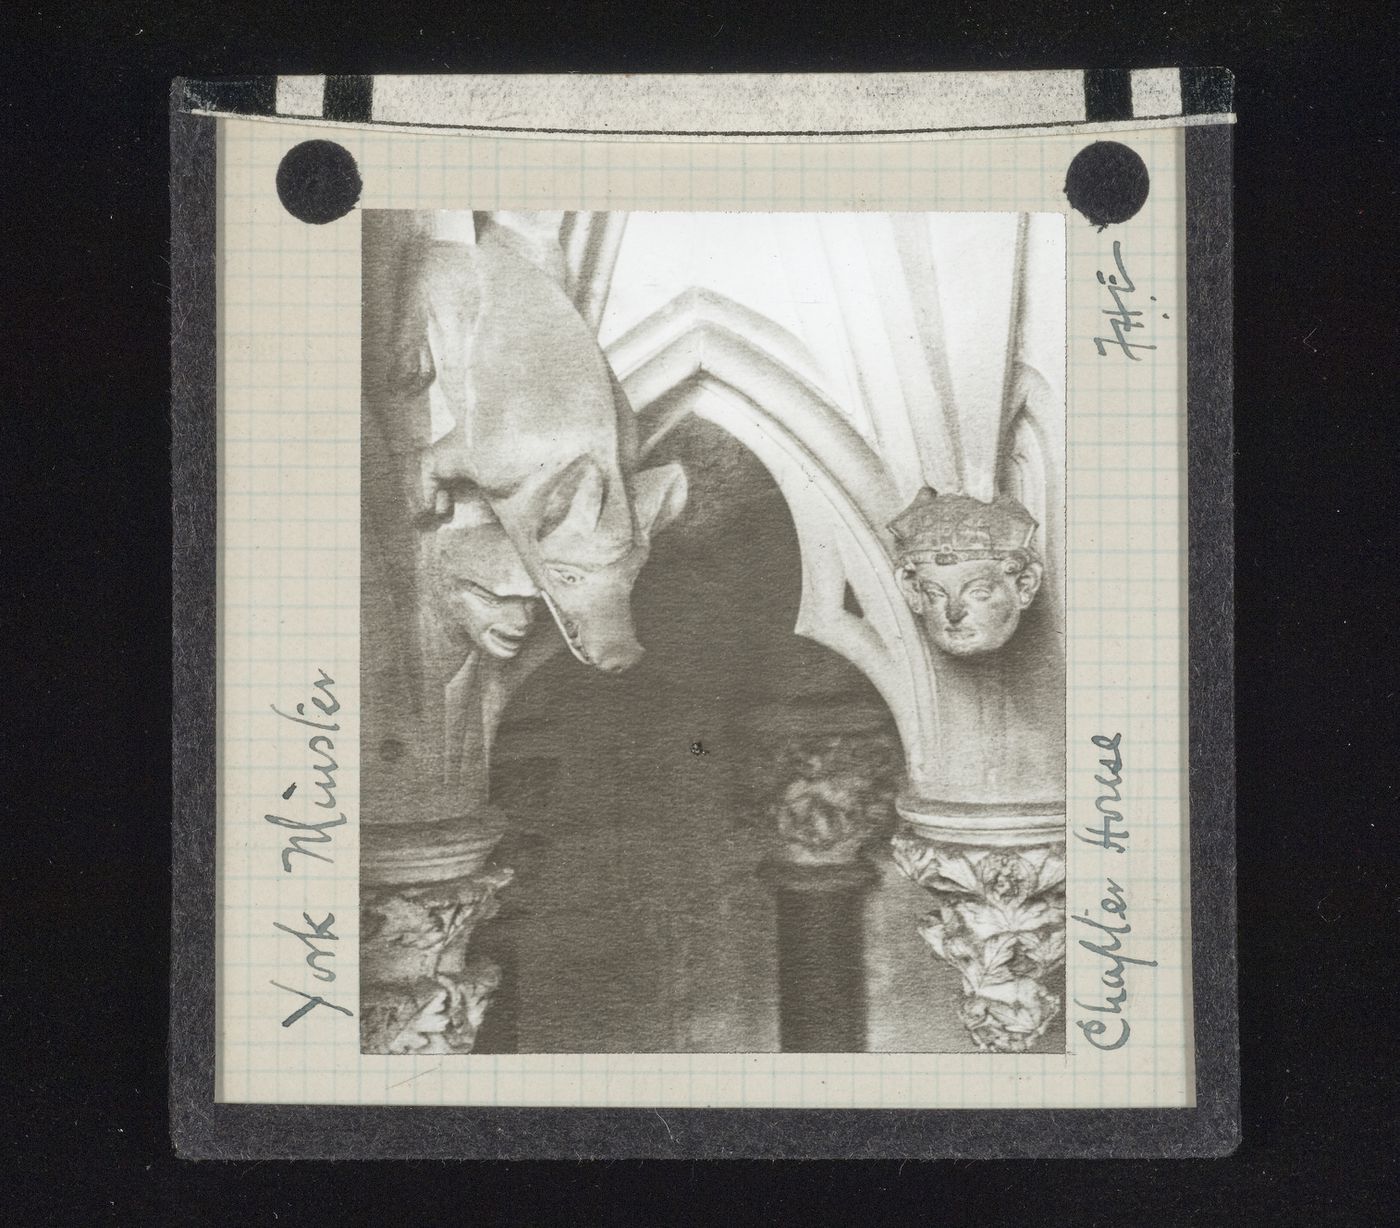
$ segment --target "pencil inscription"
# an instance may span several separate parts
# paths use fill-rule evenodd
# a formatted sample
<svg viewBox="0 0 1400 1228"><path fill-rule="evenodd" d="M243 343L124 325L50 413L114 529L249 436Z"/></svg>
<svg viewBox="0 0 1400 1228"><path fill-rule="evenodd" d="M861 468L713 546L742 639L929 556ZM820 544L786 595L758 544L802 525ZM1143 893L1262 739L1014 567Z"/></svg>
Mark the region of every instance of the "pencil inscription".
<svg viewBox="0 0 1400 1228"><path fill-rule="evenodd" d="M1076 1007L1099 1016L1074 1021L1091 1045L1106 1052L1120 1048L1128 1041L1132 1029L1124 1010L1129 998L1125 975L1128 966L1156 967L1156 961L1122 953L1125 936L1131 934L1126 889L1112 877L1106 877L1096 916L1086 909L1072 917L1075 922L1095 932L1080 939L1078 945L1105 961L1098 998L1091 1003L1074 998ZM1121 810L1124 759L1121 748L1121 731L1110 735L1093 735L1090 742L1103 753L1097 764L1104 771L1095 774L1094 781L1106 791L1096 798L1097 826L1086 827L1088 834L1074 833L1079 840L1120 855L1127 853L1128 832Z"/></svg>
<svg viewBox="0 0 1400 1228"><path fill-rule="evenodd" d="M1114 346L1131 361L1141 361L1134 350L1155 350L1157 346L1139 342L1129 342L1128 335L1131 331L1145 329L1145 325L1140 319L1145 313L1141 310L1134 310L1128 304L1128 297L1136 292L1137 287L1125 268L1120 241L1114 241L1113 255L1118 274L1106 274L1101 270L1096 273L1097 281L1107 289L1114 302L1113 309L1104 309L1101 314L1111 317L1109 323L1113 336L1109 338L1095 336L1094 340L1099 356L1108 356L1107 346Z"/></svg>
<svg viewBox="0 0 1400 1228"><path fill-rule="evenodd" d="M1087 1003L1075 998L1075 1004L1082 1010L1116 1017L1117 1031L1103 1018L1077 1019L1076 1024L1094 1047L1106 1051L1121 1048L1129 1039L1131 1028L1124 1009L1129 997L1124 973L1129 965L1155 967L1156 961L1122 954L1123 938L1132 932L1124 888L1108 877L1104 895L1098 907L1110 920L1093 918L1087 910L1072 919L1098 932L1079 941L1079 946L1104 959L1107 965L1099 979L1104 989L1100 1002Z"/></svg>
<svg viewBox="0 0 1400 1228"><path fill-rule="evenodd" d="M329 912L322 922L314 922L309 913L302 913L306 929L300 929L274 921L274 928L291 935L303 943L307 950L305 962L316 979L329 983L336 979L336 973L330 966L321 964L321 960L332 960L335 955L335 950L323 948L317 944L324 942L336 942L340 937L332 932L331 927L335 922L335 915Z"/></svg>
<svg viewBox="0 0 1400 1228"><path fill-rule="evenodd" d="M307 744L312 760L313 787L322 790L323 798L312 803L318 809L337 810L335 773L340 766L334 757L335 744L327 734L340 731L340 723L330 720L318 720L306 715L306 703L298 703L293 713L284 712L274 704L270 705L273 711L285 719L318 731L308 738ZM343 813L332 819L305 821L270 813L265 815L265 822L301 833L289 837L280 854L284 872L292 873L292 856L296 854L329 863L333 861L328 851L319 852L305 846L309 844L330 844L334 837L328 829L344 825L348 820ZM322 693L311 697L311 703L323 717L333 717L342 707L333 692L334 680L321 668L312 689ZM293 781L280 796L289 801L297 787Z"/></svg>
<svg viewBox="0 0 1400 1228"><path fill-rule="evenodd" d="M340 734L341 726L335 718L342 706L334 692L335 680L322 668L311 688L310 704L314 711L309 716L306 703L297 703L290 713L273 704L269 705L279 717L313 731L305 743L310 756L310 792L320 790L320 798L311 802L312 807L337 812L334 818L294 818L268 812L264 817L268 824L291 831L279 853L284 873L293 872L293 854L332 864L329 847L334 839L332 829L347 824L347 816L339 810L336 794L336 773L339 767L331 734ZM324 920L315 921L310 909L302 912L303 927L274 921L274 928L298 940L305 950L304 963L312 978L325 984L337 980L333 964L339 936L333 932L336 915L324 909ZM320 1006L352 1018L353 1012L318 993L311 993L272 979L270 984L303 1000L281 1023L284 1028L292 1026ZM291 781L280 793L282 802L290 802L297 793L298 781ZM323 852L312 846L327 846Z"/></svg>
<svg viewBox="0 0 1400 1228"><path fill-rule="evenodd" d="M1075 832L1077 839L1120 854L1126 853L1129 834L1123 815L1116 807L1121 801L1120 786L1122 782L1121 769L1124 763L1120 750L1121 732L1111 736L1095 735L1091 740L1094 745L1107 754L1097 762L1105 769L1106 775L1095 774L1095 781L1109 791L1096 798L1097 826L1086 826L1083 832Z"/></svg>

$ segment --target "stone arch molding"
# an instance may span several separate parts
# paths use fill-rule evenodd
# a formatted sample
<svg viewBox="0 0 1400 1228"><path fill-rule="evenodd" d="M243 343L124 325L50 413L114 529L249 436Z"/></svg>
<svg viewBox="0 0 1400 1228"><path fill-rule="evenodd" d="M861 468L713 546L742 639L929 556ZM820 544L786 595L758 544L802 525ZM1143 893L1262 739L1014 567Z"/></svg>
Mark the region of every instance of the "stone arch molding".
<svg viewBox="0 0 1400 1228"><path fill-rule="evenodd" d="M708 290L687 290L607 347L608 356L637 414L643 457L676 425L692 413L719 426L744 444L768 469L787 502L799 538L803 581L796 632L837 652L862 671L883 697L895 720L910 775L922 775L937 744L934 670L929 648L896 586L884 526L903 508L896 485L884 461L816 385L814 368L803 346L768 318ZM847 585L857 598L860 615L847 608Z"/></svg>
<svg viewBox="0 0 1400 1228"><path fill-rule="evenodd" d="M1039 370L1018 359L1011 368L1003 425L1001 455L996 489L1014 495L1040 523L1042 556L1047 571L1042 598L1051 609L1053 625L1062 636L1066 625L1064 577L1062 563L1065 530L1063 494L1058 497L1049 484L1056 475L1064 475L1064 407L1061 399Z"/></svg>

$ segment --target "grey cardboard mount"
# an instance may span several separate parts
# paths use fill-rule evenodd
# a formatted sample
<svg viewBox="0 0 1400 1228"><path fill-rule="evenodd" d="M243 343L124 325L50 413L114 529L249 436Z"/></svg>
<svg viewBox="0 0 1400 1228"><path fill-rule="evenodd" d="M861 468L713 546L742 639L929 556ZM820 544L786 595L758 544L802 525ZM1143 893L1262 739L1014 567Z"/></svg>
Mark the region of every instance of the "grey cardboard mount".
<svg viewBox="0 0 1400 1228"><path fill-rule="evenodd" d="M1232 339L1232 126L1221 124L1186 128L1188 329L1190 882L1197 1104L1190 1109L1036 1110L629 1109L251 1105L215 1102L217 400L216 223L216 119L172 108L171 165L173 308L173 890L169 1100L175 1153L190 1159L390 1158L484 1159L695 1158L850 1158L1209 1157L1230 1154L1240 1141L1235 916L1233 644Z"/></svg>

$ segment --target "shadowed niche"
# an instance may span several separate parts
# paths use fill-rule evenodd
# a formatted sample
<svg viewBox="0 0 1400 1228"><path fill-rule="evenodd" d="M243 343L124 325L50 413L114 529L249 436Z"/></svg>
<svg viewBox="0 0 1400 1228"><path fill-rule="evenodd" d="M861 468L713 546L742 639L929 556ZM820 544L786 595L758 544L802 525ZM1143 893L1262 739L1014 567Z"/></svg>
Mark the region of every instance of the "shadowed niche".
<svg viewBox="0 0 1400 1228"><path fill-rule="evenodd" d="M508 706L493 756L492 799L508 812L518 877L500 915L483 934L506 969L506 1010L495 1007L478 1040L477 1052L725 1052L863 1048L865 1032L859 896L868 884L862 870L852 876L848 901L817 926L785 877L769 872L784 847L779 814L786 764L799 776L840 738L847 760L873 745L875 758L893 768L877 787L892 790L900 759L892 719L870 682L844 658L794 633L801 593L801 557L788 507L763 465L722 429L692 416L676 426L648 459L685 465L691 490L685 515L659 537L634 590L634 617L646 654L638 666L615 678L585 669L562 654L532 676ZM818 817L816 846L840 843Z"/></svg>

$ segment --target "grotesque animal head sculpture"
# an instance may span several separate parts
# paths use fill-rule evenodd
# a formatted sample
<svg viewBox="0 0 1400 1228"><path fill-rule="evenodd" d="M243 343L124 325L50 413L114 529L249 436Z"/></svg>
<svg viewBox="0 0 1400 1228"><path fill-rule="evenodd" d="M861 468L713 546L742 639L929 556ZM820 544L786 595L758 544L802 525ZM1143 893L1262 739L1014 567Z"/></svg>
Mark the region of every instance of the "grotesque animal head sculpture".
<svg viewBox="0 0 1400 1228"><path fill-rule="evenodd" d="M1023 612L1034 602L1043 578L1043 566L1031 543L1038 524L1016 500L1002 494L988 504L961 494L940 495L927 486L889 527L895 539L897 555L896 579L911 610L920 618L933 644L949 655L963 657L995 651L1012 639Z"/></svg>
<svg viewBox="0 0 1400 1228"><path fill-rule="evenodd" d="M632 586L649 553L651 535L683 510L687 491L684 472L676 464L638 471L635 418L593 334L555 279L514 251L500 246L434 243L425 248L415 274L424 350L416 366L424 372L432 423L425 495L437 506L472 488L481 491L578 660L612 673L627 668L641 657L629 607Z"/></svg>
<svg viewBox="0 0 1400 1228"><path fill-rule="evenodd" d="M631 588L649 555L651 535L675 518L685 506L688 488L683 468L674 464L638 471L629 479L610 473L592 458L584 455L561 471L548 490L536 533L542 572L541 587L545 601L576 659L613 673L633 665L643 652L633 632L630 604ZM630 508L630 524L605 525L611 506L612 515ZM622 490L611 493L609 483L621 481Z"/></svg>

